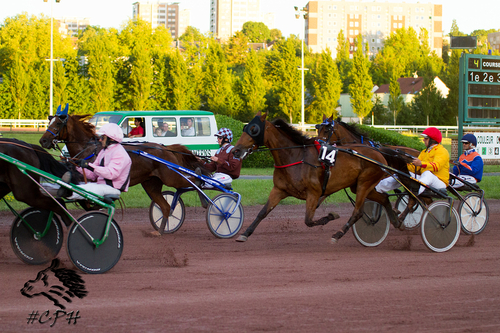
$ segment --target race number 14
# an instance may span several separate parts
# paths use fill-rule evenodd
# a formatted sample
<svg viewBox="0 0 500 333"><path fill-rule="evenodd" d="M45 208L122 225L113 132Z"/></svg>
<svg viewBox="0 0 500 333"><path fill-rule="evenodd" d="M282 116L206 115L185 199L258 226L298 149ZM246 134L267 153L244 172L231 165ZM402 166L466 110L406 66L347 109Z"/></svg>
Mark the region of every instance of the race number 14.
<svg viewBox="0 0 500 333"><path fill-rule="evenodd" d="M321 145L320 159L324 161L330 163L328 164L332 165L335 163L335 159L337 151L336 149L332 149L329 153L328 150L328 146L324 145L322 147Z"/></svg>

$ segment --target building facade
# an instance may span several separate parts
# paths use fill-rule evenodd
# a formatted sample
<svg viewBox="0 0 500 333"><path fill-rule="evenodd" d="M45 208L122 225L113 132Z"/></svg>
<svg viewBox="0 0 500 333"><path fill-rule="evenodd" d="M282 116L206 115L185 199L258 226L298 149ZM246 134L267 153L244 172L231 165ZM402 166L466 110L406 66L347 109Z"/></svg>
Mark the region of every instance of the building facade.
<svg viewBox="0 0 500 333"><path fill-rule="evenodd" d="M90 18L81 18L67 17L62 18L55 18L60 23L60 27L59 32L63 35L70 37L77 37L80 31L85 30L90 24Z"/></svg>
<svg viewBox="0 0 500 333"><path fill-rule="evenodd" d="M429 35L429 47L441 57L443 41L442 16L442 4L420 3L363 2L337 1L310 1L306 7L309 13L305 23L306 29L305 33L307 46L314 52L321 52L328 48L332 51L332 56L336 56L337 40L340 29L351 44L351 53L353 52L357 36L361 34L364 42L369 44L369 55L376 55L383 47L383 42L390 34L398 29L412 27L418 34L421 28L425 28Z"/></svg>
<svg viewBox="0 0 500 333"><path fill-rule="evenodd" d="M270 29L274 29L274 14L270 13L264 13L260 11L260 0L211 0L210 15L210 30L217 39L226 40L233 36L237 31L241 31L244 23L249 21L258 22L263 22Z"/></svg>
<svg viewBox="0 0 500 333"><path fill-rule="evenodd" d="M176 39L184 33L189 25L190 17L190 11L186 9L181 10L178 2L167 3L157 1L159 2L135 2L133 5L133 18L134 20L139 18L150 23L153 29L162 26L169 30L173 38Z"/></svg>
<svg viewBox="0 0 500 333"><path fill-rule="evenodd" d="M500 32L496 32L492 33L489 33L487 37L488 41L488 42L490 45L490 49L493 50L500 51Z"/></svg>

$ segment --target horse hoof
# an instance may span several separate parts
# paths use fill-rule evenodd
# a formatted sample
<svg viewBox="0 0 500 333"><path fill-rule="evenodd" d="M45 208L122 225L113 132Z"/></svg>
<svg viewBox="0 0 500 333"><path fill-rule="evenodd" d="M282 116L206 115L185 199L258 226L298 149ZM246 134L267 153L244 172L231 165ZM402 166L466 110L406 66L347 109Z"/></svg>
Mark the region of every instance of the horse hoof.
<svg viewBox="0 0 500 333"><path fill-rule="evenodd" d="M238 242L246 242L248 238L247 236L241 235L235 240Z"/></svg>
<svg viewBox="0 0 500 333"><path fill-rule="evenodd" d="M340 218L340 215L338 213L332 212L334 213L330 213L329 212L328 217L330 220L334 220Z"/></svg>
<svg viewBox="0 0 500 333"><path fill-rule="evenodd" d="M398 228L400 231L404 231L406 228L404 224L405 223L401 223Z"/></svg>
<svg viewBox="0 0 500 333"><path fill-rule="evenodd" d="M162 234L158 231L157 230L150 232L150 235L156 237L160 237L161 235Z"/></svg>
<svg viewBox="0 0 500 333"><path fill-rule="evenodd" d="M334 238L331 238L331 243L333 244L337 244L338 243L338 239Z"/></svg>

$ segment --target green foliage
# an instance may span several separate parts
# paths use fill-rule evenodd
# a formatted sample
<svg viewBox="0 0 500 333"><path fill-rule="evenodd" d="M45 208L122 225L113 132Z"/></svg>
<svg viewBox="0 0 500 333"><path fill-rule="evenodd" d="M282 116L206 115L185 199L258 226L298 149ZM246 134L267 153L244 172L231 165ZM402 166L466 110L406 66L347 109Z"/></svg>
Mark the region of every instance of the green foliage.
<svg viewBox="0 0 500 333"><path fill-rule="evenodd" d="M256 52L252 50L249 54L241 86L242 98L245 104L243 112L238 118L249 121L258 111L263 111L265 108L266 97L265 99L266 90L264 84L262 60Z"/></svg>
<svg viewBox="0 0 500 333"><path fill-rule="evenodd" d="M244 23L242 28L242 32L248 39L252 43L260 43L268 41L271 37L269 28L265 24L261 22L255 22L249 21Z"/></svg>
<svg viewBox="0 0 500 333"><path fill-rule="evenodd" d="M420 150L426 149L424 145L418 136L409 136L403 135L393 131L389 131L385 130L364 125L355 125L360 131L365 133L367 137L375 141L385 145L393 145L404 146L415 149Z"/></svg>
<svg viewBox="0 0 500 333"><path fill-rule="evenodd" d="M398 114L401 110L404 104L403 98L401 94L400 85L398 81L399 76L397 72L394 70L389 86L389 90L390 92L388 104L389 110L393 113L394 125L396 125L396 119Z"/></svg>
<svg viewBox="0 0 500 333"><path fill-rule="evenodd" d="M353 58L353 70L351 73L351 84L349 87L349 92L351 96L350 100L354 111L361 120L369 114L373 106L371 101L373 84L369 72L369 61L363 53L362 36L358 35L356 52Z"/></svg>

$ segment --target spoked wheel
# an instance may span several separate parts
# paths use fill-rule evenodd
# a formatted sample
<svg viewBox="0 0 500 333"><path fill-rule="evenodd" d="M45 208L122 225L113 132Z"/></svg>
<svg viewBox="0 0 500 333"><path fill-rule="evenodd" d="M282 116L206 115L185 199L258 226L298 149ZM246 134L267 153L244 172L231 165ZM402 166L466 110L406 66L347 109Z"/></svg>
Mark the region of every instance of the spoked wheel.
<svg viewBox="0 0 500 333"><path fill-rule="evenodd" d="M63 240L63 232L60 220L56 215L52 213L52 217L49 222L50 211L38 209L31 207L22 211L19 215L23 218L18 217L14 220L10 234L11 245L14 252L20 259L26 263L35 265L47 263L57 256L62 246ZM39 237L35 232L41 233ZM46 234L42 233L47 229ZM30 224L27 227L26 223Z"/></svg>
<svg viewBox="0 0 500 333"><path fill-rule="evenodd" d="M123 237L120 228L113 219L110 224L108 238L99 246L94 245L92 241L82 227L96 240L101 240L105 233L108 215L101 212L92 212L81 216L78 220L82 226L77 223L73 224L68 235L67 246L68 255L76 267L85 272L91 274L98 274L103 273L111 269L119 261L123 248Z"/></svg>
<svg viewBox="0 0 500 333"><path fill-rule="evenodd" d="M377 246L383 242L389 233L390 221L385 208L377 202L365 200L363 209L364 213L362 218L355 222L352 228L356 240L364 246L371 247Z"/></svg>
<svg viewBox="0 0 500 333"><path fill-rule="evenodd" d="M236 208L237 200L236 196L223 193L216 196L208 206L206 218L208 227L213 235L219 238L230 238L236 235L241 228L243 223L244 215L243 209L240 203Z"/></svg>
<svg viewBox="0 0 500 333"><path fill-rule="evenodd" d="M185 217L185 206L183 201L179 195L176 205L174 209L170 208L170 215L167 221L165 226L164 233L173 233L179 229L182 225L184 221ZM159 206L152 200L149 210L149 215L150 221L152 225L155 230L159 230L163 218L163 214ZM165 191L161 193L170 206L171 205L174 197L175 192L169 191Z"/></svg>
<svg viewBox="0 0 500 333"><path fill-rule="evenodd" d="M411 230L417 228L420 224L423 212L423 209L420 204L416 204L414 212L409 212L406 216L403 222L406 230ZM402 213L406 209L408 205L409 199L410 198L408 194L397 197L399 198L396 201L395 206L398 211Z"/></svg>
<svg viewBox="0 0 500 333"><path fill-rule="evenodd" d="M463 231L467 234L478 234L482 232L486 226L489 218L489 208L484 198L481 205L481 195L473 192L466 195L463 202L461 200L458 210L461 220L461 227Z"/></svg>
<svg viewBox="0 0 500 333"><path fill-rule="evenodd" d="M424 212L421 224L421 236L425 245L431 250L435 252L443 252L447 251L453 247L457 241L460 233L460 220L458 214L455 209L451 206L451 218L449 224L445 225L447 223L450 212L450 206L448 202L440 201L436 201L429 206L427 211Z"/></svg>

